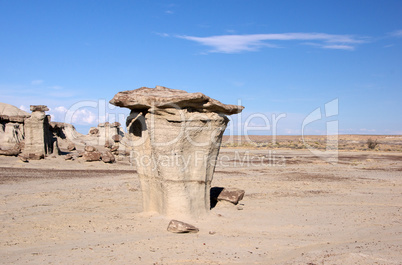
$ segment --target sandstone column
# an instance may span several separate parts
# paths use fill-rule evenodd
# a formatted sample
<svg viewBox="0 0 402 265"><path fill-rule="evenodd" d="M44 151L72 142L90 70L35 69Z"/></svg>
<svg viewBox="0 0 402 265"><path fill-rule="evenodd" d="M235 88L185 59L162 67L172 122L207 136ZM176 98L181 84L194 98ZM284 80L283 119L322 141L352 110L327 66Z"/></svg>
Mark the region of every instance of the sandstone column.
<svg viewBox="0 0 402 265"><path fill-rule="evenodd" d="M39 159L44 158L45 154L52 153L53 146L53 142L51 133L49 127L49 122L50 116L46 115L45 111L49 110L47 106L41 105L31 105L30 108L32 112L31 116L24 121L25 141L25 146L23 152L24 155L31 159Z"/></svg>
<svg viewBox="0 0 402 265"><path fill-rule="evenodd" d="M109 102L114 105L131 109L131 113L127 120L127 128L129 141L133 148L132 155L136 164L142 188L144 211L152 211L171 216L181 215L196 218L208 212L210 208L210 188L223 133L229 120L225 115L240 113L244 107L232 105L225 105L200 93L194 93L157 86L156 88L149 88L143 87L136 90L120 92Z"/></svg>

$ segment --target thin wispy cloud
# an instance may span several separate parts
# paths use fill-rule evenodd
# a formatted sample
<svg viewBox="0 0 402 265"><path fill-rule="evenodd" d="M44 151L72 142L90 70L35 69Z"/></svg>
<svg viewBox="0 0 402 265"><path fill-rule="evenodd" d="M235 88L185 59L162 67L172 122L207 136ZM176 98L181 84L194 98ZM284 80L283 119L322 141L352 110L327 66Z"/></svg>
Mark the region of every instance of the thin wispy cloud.
<svg viewBox="0 0 402 265"><path fill-rule="evenodd" d="M41 80L32 80L31 83L33 85L39 85L43 83L45 81Z"/></svg>
<svg viewBox="0 0 402 265"><path fill-rule="evenodd" d="M397 30L395 31L390 33L391 36L396 37L402 37L402 30Z"/></svg>
<svg viewBox="0 0 402 265"><path fill-rule="evenodd" d="M56 85L54 86L47 87L54 90L60 90L64 88L61 86Z"/></svg>
<svg viewBox="0 0 402 265"><path fill-rule="evenodd" d="M281 47L276 42L291 41L301 41L303 45L307 41L311 44L324 49L349 50L354 50L357 45L368 41L364 38L347 35L340 35L321 33L281 33L279 34L257 34L235 35L222 35L206 37L186 36L176 36L180 38L196 42L200 44L211 48L208 52L223 53L238 53L248 51L257 51L264 47L269 47L274 48Z"/></svg>

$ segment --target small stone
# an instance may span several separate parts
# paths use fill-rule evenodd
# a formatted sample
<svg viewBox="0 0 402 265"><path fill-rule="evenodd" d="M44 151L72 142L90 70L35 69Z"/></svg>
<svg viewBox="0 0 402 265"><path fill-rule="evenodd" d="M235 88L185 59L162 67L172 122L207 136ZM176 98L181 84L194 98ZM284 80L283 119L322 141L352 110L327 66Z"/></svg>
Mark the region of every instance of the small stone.
<svg viewBox="0 0 402 265"><path fill-rule="evenodd" d="M190 224L186 223L176 220L171 220L167 228L167 231L174 233L195 233L199 232L199 229L194 226Z"/></svg>
<svg viewBox="0 0 402 265"><path fill-rule="evenodd" d="M44 159L44 154L33 153L29 153L28 155L28 159L31 160L37 160Z"/></svg>
<svg viewBox="0 0 402 265"><path fill-rule="evenodd" d="M25 155L20 155L19 157L21 161L25 163L29 162L28 157L24 156Z"/></svg>
<svg viewBox="0 0 402 265"><path fill-rule="evenodd" d="M227 201L237 205L239 201L243 199L245 192L244 190L233 188L223 188L215 198L217 201Z"/></svg>
<svg viewBox="0 0 402 265"><path fill-rule="evenodd" d="M102 156L102 161L105 163L113 163L115 162L115 158L113 154L109 151L107 151L103 153Z"/></svg>
<svg viewBox="0 0 402 265"><path fill-rule="evenodd" d="M73 155L72 154L68 154L65 156L65 160L73 160Z"/></svg>
<svg viewBox="0 0 402 265"><path fill-rule="evenodd" d="M69 143L67 147L68 150L71 151L75 150L76 148L74 144L73 143Z"/></svg>
<svg viewBox="0 0 402 265"><path fill-rule="evenodd" d="M93 152L97 150L95 147L91 146L85 146L85 149L83 149L87 152Z"/></svg>
<svg viewBox="0 0 402 265"><path fill-rule="evenodd" d="M243 206L239 205L237 206L237 210L243 210Z"/></svg>

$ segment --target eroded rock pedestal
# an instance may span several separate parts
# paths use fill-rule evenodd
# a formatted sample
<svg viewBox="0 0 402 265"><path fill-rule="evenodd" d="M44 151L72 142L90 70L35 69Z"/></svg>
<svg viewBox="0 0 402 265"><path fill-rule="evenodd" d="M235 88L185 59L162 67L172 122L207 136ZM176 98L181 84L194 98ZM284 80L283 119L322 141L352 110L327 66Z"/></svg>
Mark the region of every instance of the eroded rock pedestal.
<svg viewBox="0 0 402 265"><path fill-rule="evenodd" d="M31 105L30 108L32 112L31 116L24 121L25 139L25 146L22 154L30 159L39 159L44 158L45 155L52 153L53 147L53 138L49 128L50 117L44 113L49 110L47 106L41 105Z"/></svg>
<svg viewBox="0 0 402 265"><path fill-rule="evenodd" d="M180 215L197 218L210 211L210 187L223 133L229 120L226 115L236 114L243 110L243 106L225 105L200 93L188 93L184 91L157 86L156 88L140 88L136 90L120 92L109 102L117 106L131 108L131 113L127 120L127 131L133 150L131 154L136 164L142 188L144 211L154 211L169 216L176 216Z"/></svg>

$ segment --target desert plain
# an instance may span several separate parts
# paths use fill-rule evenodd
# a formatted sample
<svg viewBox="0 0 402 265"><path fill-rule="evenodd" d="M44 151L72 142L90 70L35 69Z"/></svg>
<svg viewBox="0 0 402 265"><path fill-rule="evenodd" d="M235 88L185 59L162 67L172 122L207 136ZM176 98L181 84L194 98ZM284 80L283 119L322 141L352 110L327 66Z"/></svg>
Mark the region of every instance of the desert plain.
<svg viewBox="0 0 402 265"><path fill-rule="evenodd" d="M142 212L142 197L138 176L129 156L120 156L115 164L106 164L102 162L85 162L79 159L66 161L62 156L49 156L42 160L34 160L24 163L17 157L0 156L0 263L5 264L311 264L402 264L402 136L339 136L337 162L329 162L318 153L311 152L311 148L324 151L324 136L310 136L310 149L302 146L299 136L278 136L278 144L271 145L271 138L253 137L253 144L244 144L225 138L218 158L212 186L241 188L246 192L243 200L237 205L219 201L208 215L198 220L182 220L199 228L199 233L183 234L172 234L165 229L171 219L157 214ZM368 138L377 139L378 145L372 149L365 147Z"/></svg>

